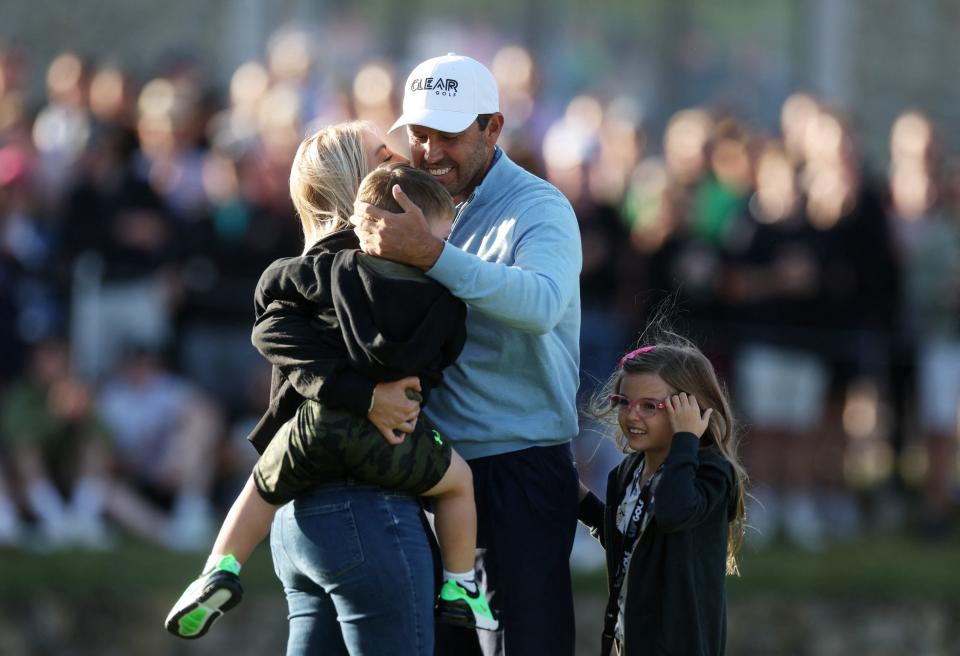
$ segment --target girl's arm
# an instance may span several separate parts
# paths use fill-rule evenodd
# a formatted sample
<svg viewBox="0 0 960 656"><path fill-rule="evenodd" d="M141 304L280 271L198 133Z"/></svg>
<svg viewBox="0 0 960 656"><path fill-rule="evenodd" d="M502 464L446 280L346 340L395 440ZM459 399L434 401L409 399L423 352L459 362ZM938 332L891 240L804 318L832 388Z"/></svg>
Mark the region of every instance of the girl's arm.
<svg viewBox="0 0 960 656"><path fill-rule="evenodd" d="M580 481L580 500L578 510L578 520L588 527L592 536L599 541L602 546L606 547L605 542L605 537L603 528L605 515L605 504Z"/></svg>
<svg viewBox="0 0 960 656"><path fill-rule="evenodd" d="M679 432L674 436L669 454L664 462L662 474L655 493L655 518L660 529L666 532L687 530L702 523L718 506L725 506L729 501L733 483L733 470L718 454L703 459L698 436L689 432Z"/></svg>

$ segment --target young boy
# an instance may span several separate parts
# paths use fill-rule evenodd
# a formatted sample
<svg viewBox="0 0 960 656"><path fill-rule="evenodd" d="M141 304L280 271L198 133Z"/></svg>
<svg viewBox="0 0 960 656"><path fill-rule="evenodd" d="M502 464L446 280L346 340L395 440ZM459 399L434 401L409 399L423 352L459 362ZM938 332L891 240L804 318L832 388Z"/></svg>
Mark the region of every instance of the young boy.
<svg viewBox="0 0 960 656"><path fill-rule="evenodd" d="M476 518L470 468L422 415L414 431L390 445L377 428L365 418L306 399L264 449L251 478L229 512L201 576L190 585L167 616L166 629L181 638L197 638L205 634L215 620L238 603L243 595L238 576L241 564L268 532L276 508L319 483L349 480L436 498L436 527L444 569L444 582L436 609L442 622L493 630L499 626L475 582L473 568L476 537ZM336 323L349 356L349 367L371 381L390 381L419 375L423 392L407 392L425 403L429 389L441 383L441 370L457 358L465 341L465 306L443 287L410 267L367 255L355 249L343 249L325 263L308 255L281 260L267 269L257 289L258 324L266 316L288 328L291 341L307 338L302 330L307 308L316 313L330 336L330 324ZM447 191L426 173L400 163L380 166L362 180L357 199L399 212L391 191L396 184L421 208L433 234L444 239L450 234L455 208Z"/></svg>

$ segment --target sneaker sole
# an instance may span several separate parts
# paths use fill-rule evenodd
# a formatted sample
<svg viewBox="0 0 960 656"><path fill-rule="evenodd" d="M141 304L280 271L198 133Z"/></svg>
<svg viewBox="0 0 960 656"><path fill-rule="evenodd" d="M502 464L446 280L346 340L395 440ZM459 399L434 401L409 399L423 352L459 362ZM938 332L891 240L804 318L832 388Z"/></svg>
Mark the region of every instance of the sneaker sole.
<svg viewBox="0 0 960 656"><path fill-rule="evenodd" d="M179 609L174 609L166 619L165 626L168 632L182 639L196 639L204 636L216 620L239 603L242 597L242 589L222 586L208 586L197 600ZM185 618L191 623L198 623L197 628L188 635L181 632L186 628L180 624Z"/></svg>
<svg viewBox="0 0 960 656"><path fill-rule="evenodd" d="M475 615L470 607L466 602L458 600L454 601L444 600L443 604L438 606L437 613L438 619L445 624L456 626L469 629L478 629L492 631L499 629L499 622Z"/></svg>

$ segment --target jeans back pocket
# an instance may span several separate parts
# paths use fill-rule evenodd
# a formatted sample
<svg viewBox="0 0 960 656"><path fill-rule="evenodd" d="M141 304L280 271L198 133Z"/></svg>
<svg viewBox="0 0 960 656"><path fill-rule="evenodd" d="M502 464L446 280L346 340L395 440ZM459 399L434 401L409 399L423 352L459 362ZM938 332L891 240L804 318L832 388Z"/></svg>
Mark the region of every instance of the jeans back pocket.
<svg viewBox="0 0 960 656"><path fill-rule="evenodd" d="M296 525L285 527L284 535L288 554L303 572L318 582L329 582L365 562L358 530L351 505L348 501L344 503L298 508L288 517Z"/></svg>

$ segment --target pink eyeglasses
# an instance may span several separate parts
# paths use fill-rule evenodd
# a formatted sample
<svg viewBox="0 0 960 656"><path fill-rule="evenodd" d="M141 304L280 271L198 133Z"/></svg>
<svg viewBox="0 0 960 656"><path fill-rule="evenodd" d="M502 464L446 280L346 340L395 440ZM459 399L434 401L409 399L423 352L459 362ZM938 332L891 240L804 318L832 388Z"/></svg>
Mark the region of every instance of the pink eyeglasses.
<svg viewBox="0 0 960 656"><path fill-rule="evenodd" d="M619 412L627 414L636 409L642 417L651 417L659 410L665 409L665 403L662 401L657 401L653 399L643 398L635 400L631 400L627 397L619 394L614 394L607 397L613 407L617 408Z"/></svg>

